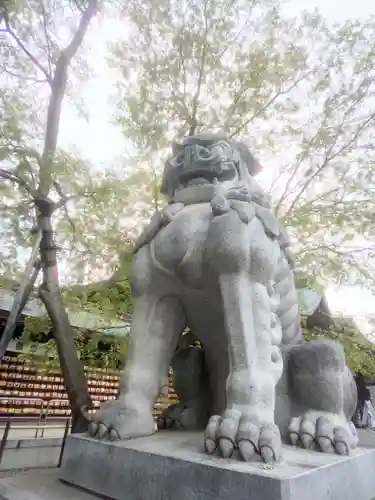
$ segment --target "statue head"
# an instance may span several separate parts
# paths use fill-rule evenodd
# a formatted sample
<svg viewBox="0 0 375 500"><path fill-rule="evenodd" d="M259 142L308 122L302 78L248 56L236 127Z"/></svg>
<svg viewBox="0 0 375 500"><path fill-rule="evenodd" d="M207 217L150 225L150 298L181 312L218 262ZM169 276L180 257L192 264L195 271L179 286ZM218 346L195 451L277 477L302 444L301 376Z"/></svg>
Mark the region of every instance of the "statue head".
<svg viewBox="0 0 375 500"><path fill-rule="evenodd" d="M250 178L260 172L262 168L244 143L236 141L223 134L203 133L187 137L180 144L175 142L172 146L172 153L166 162L161 187L161 192L171 199L177 190L196 185L207 184L225 184L229 189L245 182Z"/></svg>

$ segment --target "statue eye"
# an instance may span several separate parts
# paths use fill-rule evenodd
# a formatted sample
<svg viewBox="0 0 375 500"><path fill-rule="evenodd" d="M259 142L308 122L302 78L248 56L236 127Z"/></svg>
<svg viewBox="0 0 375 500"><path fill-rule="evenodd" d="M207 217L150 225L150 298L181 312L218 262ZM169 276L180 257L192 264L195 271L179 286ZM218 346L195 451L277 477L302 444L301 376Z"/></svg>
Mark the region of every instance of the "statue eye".
<svg viewBox="0 0 375 500"><path fill-rule="evenodd" d="M210 158L212 154L212 152L208 149L204 148L200 148L198 151L198 154L200 158L205 159Z"/></svg>
<svg viewBox="0 0 375 500"><path fill-rule="evenodd" d="M179 154L175 159L175 166L178 167L182 167L184 162L184 154Z"/></svg>

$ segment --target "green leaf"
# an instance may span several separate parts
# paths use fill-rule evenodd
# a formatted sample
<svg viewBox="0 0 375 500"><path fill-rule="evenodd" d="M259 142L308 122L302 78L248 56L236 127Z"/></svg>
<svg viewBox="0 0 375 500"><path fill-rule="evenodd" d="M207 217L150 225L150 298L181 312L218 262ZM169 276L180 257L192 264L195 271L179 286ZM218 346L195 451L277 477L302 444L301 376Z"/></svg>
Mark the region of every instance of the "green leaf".
<svg viewBox="0 0 375 500"><path fill-rule="evenodd" d="M9 149L5 147L0 147L0 161L2 161L6 159L8 157L9 153Z"/></svg>

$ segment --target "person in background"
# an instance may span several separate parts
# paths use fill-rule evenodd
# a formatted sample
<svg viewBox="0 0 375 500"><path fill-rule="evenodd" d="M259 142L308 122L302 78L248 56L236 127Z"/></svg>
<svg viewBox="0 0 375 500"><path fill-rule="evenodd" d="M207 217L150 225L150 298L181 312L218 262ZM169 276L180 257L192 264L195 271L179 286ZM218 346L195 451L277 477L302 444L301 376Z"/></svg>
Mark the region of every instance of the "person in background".
<svg viewBox="0 0 375 500"><path fill-rule="evenodd" d="M357 388L357 393L358 399L357 408L355 416L355 422L354 422L357 427L368 427L369 418L370 416L372 421L372 415L368 408L371 407L372 409L371 398L371 394L366 384L364 375L360 371L354 376ZM372 427L372 425L369 426Z"/></svg>

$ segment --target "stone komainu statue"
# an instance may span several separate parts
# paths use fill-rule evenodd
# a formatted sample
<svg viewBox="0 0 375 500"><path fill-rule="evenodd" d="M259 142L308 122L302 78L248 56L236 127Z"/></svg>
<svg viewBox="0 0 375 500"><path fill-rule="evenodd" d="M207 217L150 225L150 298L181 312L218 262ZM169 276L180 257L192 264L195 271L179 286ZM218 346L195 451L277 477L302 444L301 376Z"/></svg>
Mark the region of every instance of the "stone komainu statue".
<svg viewBox="0 0 375 500"><path fill-rule="evenodd" d="M181 334L188 326L203 346L183 349L174 358L176 388L182 402L168 409L160 423L174 421L186 429L204 428L205 451L228 457L236 450L236 455L247 461L257 453L267 462L280 459L282 438L306 448L316 447L322 451L346 454L357 445L356 432L350 421L356 406L356 388L340 344L330 341L303 342L297 299L292 270L293 260L287 235L272 211L269 198L253 178L260 166L246 146L223 135L201 134L185 139L182 145L174 145L172 156L166 163L161 189L170 202L161 213L157 213L139 239L134 259L131 279L134 302L130 352L118 400L106 403L95 415L89 432L98 438L123 439L149 435L155 431L152 410Z"/></svg>

